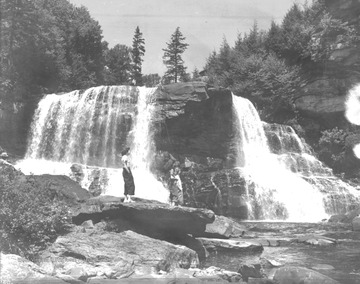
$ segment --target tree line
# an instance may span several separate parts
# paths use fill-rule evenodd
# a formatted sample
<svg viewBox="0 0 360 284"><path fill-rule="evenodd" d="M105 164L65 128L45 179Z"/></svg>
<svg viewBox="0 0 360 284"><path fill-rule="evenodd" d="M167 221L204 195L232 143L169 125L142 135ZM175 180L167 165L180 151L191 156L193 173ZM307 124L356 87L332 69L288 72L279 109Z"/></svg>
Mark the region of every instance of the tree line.
<svg viewBox="0 0 360 284"><path fill-rule="evenodd" d="M167 67L167 71L163 78L156 74L142 75L142 69L143 57L145 53L145 40L139 26L135 29L132 46L130 47L120 43L111 48L103 39L101 27L90 15L88 10L84 7L77 7L65 0L0 0L0 99L2 103L26 102L36 100L42 94L47 93L68 91L76 89L82 89L98 85L118 85L125 84L155 86L161 81L169 83L187 79L186 68L181 57L188 45L183 42L185 38L178 27L164 50L164 63Z"/></svg>
<svg viewBox="0 0 360 284"><path fill-rule="evenodd" d="M279 24L272 20L269 30L259 30L257 23L255 22L249 32L243 35L239 34L232 48L225 38L218 51L214 51L207 59L205 69L211 84L230 88L234 93L251 99L262 113L262 118L268 121L281 122L294 116L293 99L303 81L313 77L317 72L322 71L333 50L339 45L343 47L354 46L359 42L359 32L356 27L343 20L332 17L326 7L324 0L314 0L312 4L301 6L297 3L292 6Z"/></svg>

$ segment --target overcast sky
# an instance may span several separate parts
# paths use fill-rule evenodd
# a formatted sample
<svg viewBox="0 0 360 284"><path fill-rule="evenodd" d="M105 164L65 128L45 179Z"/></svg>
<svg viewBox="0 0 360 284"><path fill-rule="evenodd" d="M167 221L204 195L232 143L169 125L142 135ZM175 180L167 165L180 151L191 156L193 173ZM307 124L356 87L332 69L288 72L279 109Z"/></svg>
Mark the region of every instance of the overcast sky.
<svg viewBox="0 0 360 284"><path fill-rule="evenodd" d="M280 22L293 3L303 4L307 0L69 0L77 6L83 5L87 7L92 17L99 22L102 28L104 38L112 48L116 43L131 46L135 29L138 25L145 40L146 51L143 64L143 74L156 73L163 75L165 68L162 62L163 50L178 25L189 46L182 56L189 73L196 67L201 70L205 63L206 59L213 50L218 50L224 36L232 47L239 33L248 33L256 20L260 29L268 29L272 20Z"/></svg>

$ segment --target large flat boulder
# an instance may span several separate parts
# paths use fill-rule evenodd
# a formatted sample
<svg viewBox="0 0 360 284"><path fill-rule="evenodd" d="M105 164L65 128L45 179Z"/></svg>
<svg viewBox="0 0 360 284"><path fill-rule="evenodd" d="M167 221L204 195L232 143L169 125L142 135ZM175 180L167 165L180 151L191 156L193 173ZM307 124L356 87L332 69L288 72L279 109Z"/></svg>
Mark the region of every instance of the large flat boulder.
<svg viewBox="0 0 360 284"><path fill-rule="evenodd" d="M60 275L67 275L75 279L79 279L85 282L94 277L100 277L104 279L115 279L150 274L155 274L160 271L164 271L168 272L176 268L196 268L199 264L198 256L194 251L186 247L171 244L167 242L154 239L129 231L118 233L89 229L85 230L77 230L65 236L59 237L40 257L39 264L42 269L48 273L54 273Z"/></svg>
<svg viewBox="0 0 360 284"><path fill-rule="evenodd" d="M156 230L176 233L179 234L192 234L205 232L206 224L213 222L215 218L215 214L210 210L198 208L182 207L171 207L170 205L150 200L138 199L133 203L123 203L122 198L110 196L99 196L89 199L73 216L73 222L78 225L87 220L91 220L95 223L105 220L122 220L140 226L145 230L147 228L152 231Z"/></svg>

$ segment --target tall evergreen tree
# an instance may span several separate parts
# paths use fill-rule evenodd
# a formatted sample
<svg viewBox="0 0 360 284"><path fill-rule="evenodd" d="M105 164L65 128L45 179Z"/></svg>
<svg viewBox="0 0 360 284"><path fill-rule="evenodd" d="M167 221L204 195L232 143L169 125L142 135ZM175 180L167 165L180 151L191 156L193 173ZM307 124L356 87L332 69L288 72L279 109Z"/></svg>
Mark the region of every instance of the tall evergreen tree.
<svg viewBox="0 0 360 284"><path fill-rule="evenodd" d="M181 56L189 45L184 42L186 38L182 35L178 26L175 31L172 35L169 43L167 43L167 48L163 49L164 53L163 58L163 63L166 65L167 69L164 76L165 82L177 82L180 80L184 81L188 76L186 73L186 67L184 66L184 62Z"/></svg>
<svg viewBox="0 0 360 284"><path fill-rule="evenodd" d="M144 56L145 52L145 41L140 31L139 26L137 26L135 32L133 39L132 50L131 52L132 56L132 70L131 74L132 80L135 84L136 85L141 86L142 84L142 64L143 60L142 57Z"/></svg>

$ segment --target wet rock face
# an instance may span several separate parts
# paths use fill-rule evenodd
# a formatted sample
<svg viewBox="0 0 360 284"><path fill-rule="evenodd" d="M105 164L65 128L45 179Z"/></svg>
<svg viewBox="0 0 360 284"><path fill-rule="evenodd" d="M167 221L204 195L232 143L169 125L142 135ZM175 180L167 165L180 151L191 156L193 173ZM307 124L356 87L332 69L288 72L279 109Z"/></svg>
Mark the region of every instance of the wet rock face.
<svg viewBox="0 0 360 284"><path fill-rule="evenodd" d="M239 169L234 168L232 169L225 169L212 172L199 172L194 169L190 169L189 171L184 171L181 176L183 183L184 193L188 201L192 206L208 208L214 211L216 214L230 216L246 219L248 216L246 201L247 201L246 184L245 180L241 175Z"/></svg>

